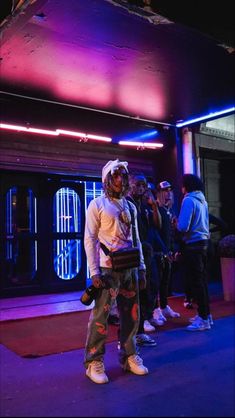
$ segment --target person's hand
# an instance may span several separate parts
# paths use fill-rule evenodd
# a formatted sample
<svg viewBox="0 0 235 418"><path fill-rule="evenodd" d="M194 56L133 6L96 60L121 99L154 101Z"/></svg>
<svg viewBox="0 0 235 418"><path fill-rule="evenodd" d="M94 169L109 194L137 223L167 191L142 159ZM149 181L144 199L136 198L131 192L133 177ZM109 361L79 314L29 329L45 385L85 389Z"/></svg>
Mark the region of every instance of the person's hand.
<svg viewBox="0 0 235 418"><path fill-rule="evenodd" d="M139 270L139 289L142 290L146 288L146 272L143 270Z"/></svg>
<svg viewBox="0 0 235 418"><path fill-rule="evenodd" d="M171 220L171 223L174 229L177 229L177 225L178 221L176 216L173 216Z"/></svg>
<svg viewBox="0 0 235 418"><path fill-rule="evenodd" d="M103 282L102 284L102 282L101 275L97 275L99 274L95 275L91 277L93 285L94 285L94 287L98 288L102 287Z"/></svg>
<svg viewBox="0 0 235 418"><path fill-rule="evenodd" d="M165 256L168 260L168 261L172 263L174 260L174 254L170 251L169 250L168 254L165 255Z"/></svg>
<svg viewBox="0 0 235 418"><path fill-rule="evenodd" d="M151 190L148 189L145 193L144 196L147 204L149 204L151 206L156 205L156 201Z"/></svg>
<svg viewBox="0 0 235 418"><path fill-rule="evenodd" d="M180 262L182 259L182 253L178 251L174 254L174 261L176 262Z"/></svg>

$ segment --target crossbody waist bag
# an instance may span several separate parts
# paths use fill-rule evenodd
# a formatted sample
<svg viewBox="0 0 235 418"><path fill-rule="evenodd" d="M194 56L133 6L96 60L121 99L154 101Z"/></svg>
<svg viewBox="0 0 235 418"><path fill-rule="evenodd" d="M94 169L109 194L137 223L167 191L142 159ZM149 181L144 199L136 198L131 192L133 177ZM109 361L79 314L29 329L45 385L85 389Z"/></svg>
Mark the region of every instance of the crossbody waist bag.
<svg viewBox="0 0 235 418"><path fill-rule="evenodd" d="M112 269L117 272L127 269L139 267L140 263L140 252L137 246L136 231L135 229L134 214L130 205L128 201L127 201L131 215L132 234L134 246L111 252L103 243L99 243L104 253L110 257L112 264Z"/></svg>

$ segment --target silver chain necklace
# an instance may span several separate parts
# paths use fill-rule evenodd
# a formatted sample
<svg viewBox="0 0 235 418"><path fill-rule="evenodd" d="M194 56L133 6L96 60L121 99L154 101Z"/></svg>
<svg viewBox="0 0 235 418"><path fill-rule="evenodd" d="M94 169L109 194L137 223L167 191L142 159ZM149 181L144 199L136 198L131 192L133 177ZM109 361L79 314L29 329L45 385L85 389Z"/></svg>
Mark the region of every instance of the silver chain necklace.
<svg viewBox="0 0 235 418"><path fill-rule="evenodd" d="M112 201L117 208L118 208L119 212L118 211L118 216L120 227L126 239L128 237L130 233L131 223L131 216L129 208L125 198L121 198L123 199L118 199L122 201L120 202L119 203L116 199L112 199Z"/></svg>

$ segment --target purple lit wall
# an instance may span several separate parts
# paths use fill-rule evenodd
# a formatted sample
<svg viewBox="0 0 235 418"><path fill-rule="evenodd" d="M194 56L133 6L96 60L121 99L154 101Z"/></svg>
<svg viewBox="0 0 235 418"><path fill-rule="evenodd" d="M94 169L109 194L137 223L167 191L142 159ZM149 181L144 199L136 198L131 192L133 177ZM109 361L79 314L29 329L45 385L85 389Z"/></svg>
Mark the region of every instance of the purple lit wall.
<svg viewBox="0 0 235 418"><path fill-rule="evenodd" d="M232 76L231 66L232 58L227 51L205 36L175 23L153 24L139 16L133 14L104 0L88 0L84 1L72 0L65 2L50 1L36 2L29 7L24 14L20 15L14 25L14 20L4 32L1 48L2 67L1 78L3 91L61 102L76 106L83 106L122 114L136 118L142 118L162 123L174 124L178 121L227 107L232 104L233 98L231 90Z"/></svg>

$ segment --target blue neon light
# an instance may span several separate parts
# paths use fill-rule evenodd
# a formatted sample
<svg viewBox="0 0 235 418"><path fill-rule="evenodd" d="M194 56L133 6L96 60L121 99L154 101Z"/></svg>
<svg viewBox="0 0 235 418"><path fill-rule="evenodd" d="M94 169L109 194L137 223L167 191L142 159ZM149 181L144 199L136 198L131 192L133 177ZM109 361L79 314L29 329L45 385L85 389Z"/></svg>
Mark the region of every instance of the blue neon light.
<svg viewBox="0 0 235 418"><path fill-rule="evenodd" d="M204 120L211 119L221 115L227 114L235 111L235 107L233 107L220 111L214 112L207 114L207 115L185 121L177 123L176 126L177 128L181 127L197 122Z"/></svg>
<svg viewBox="0 0 235 418"><path fill-rule="evenodd" d="M81 203L78 194L71 188L66 187L58 190L54 197L54 207L53 211L54 215L54 232L61 233L68 233L81 232ZM64 280L70 280L77 276L81 267L81 239L76 239L65 238L54 240L54 268L58 277Z"/></svg>
<svg viewBox="0 0 235 418"><path fill-rule="evenodd" d="M158 131L156 129L149 131L149 130L142 133L138 132L127 135L126 134L124 139L121 139L126 141L131 140L140 140L150 138L157 136L158 136Z"/></svg>
<svg viewBox="0 0 235 418"><path fill-rule="evenodd" d="M81 203L78 194L71 188L66 187L58 190L54 196L53 215L54 213L53 231L57 233L64 233L64 234L77 232L81 233ZM54 269L58 277L63 280L71 280L77 277L81 268L82 258L81 251L82 253L82 244L81 239L74 239L67 237L63 239L56 239L53 244L54 254ZM84 182L85 190L85 208L87 208L91 200L102 193L102 182ZM90 280L89 275L89 269L87 264L87 279ZM90 281L87 285L91 285Z"/></svg>

